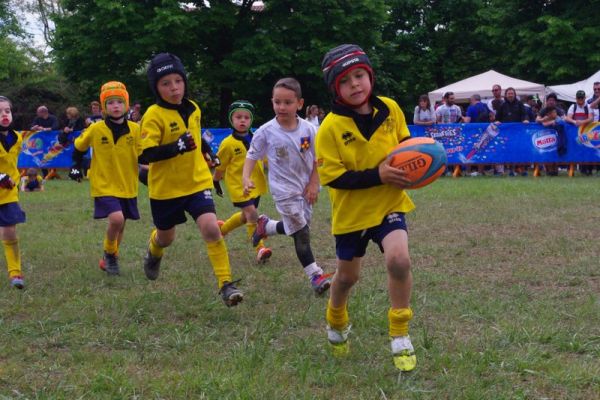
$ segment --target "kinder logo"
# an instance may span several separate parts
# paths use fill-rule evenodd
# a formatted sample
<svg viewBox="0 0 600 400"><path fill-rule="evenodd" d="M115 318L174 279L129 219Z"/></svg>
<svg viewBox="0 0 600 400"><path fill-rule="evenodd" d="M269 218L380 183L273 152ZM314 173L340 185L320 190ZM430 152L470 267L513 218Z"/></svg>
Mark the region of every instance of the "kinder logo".
<svg viewBox="0 0 600 400"><path fill-rule="evenodd" d="M169 69L173 69L174 68L173 64L169 64L158 68L156 71L158 73L160 73L164 71Z"/></svg>
<svg viewBox="0 0 600 400"><path fill-rule="evenodd" d="M557 145L557 135L555 131L549 130L544 130L535 133L532 137L532 142L535 148L542 152L555 150Z"/></svg>
<svg viewBox="0 0 600 400"><path fill-rule="evenodd" d="M343 63L342 66L342 67L346 67L347 66L355 63L359 61L359 58L357 57L355 58L354 58Z"/></svg>

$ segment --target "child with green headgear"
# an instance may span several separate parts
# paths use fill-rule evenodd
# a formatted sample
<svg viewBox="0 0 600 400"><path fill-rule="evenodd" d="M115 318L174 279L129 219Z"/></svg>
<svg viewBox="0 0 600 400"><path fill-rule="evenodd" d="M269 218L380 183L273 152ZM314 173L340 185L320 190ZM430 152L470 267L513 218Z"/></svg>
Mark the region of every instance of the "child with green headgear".
<svg viewBox="0 0 600 400"><path fill-rule="evenodd" d="M232 133L221 142L217 155L221 163L216 169L213 177L218 195L222 195L218 182L223 179L233 205L241 210L235 213L225 221L219 221L223 236L240 226L245 225L249 241L251 241L253 232L256 228L258 216L257 209L261 195L267 192L267 187L262 162L253 171L252 176L255 186L248 194L244 193L242 178L243 167L253 134L250 130L253 121L254 109L253 105L245 100L236 100L229 106L229 121L233 129ZM257 263L265 263L273 252L265 246L261 239L255 247Z"/></svg>

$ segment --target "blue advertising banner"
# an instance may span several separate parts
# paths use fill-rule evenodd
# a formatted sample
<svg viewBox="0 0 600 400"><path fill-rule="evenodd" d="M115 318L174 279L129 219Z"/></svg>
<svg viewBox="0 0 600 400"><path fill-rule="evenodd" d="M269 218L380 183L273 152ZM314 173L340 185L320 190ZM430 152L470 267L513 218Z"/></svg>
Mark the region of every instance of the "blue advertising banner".
<svg viewBox="0 0 600 400"><path fill-rule="evenodd" d="M500 125L473 123L469 124L440 124L429 126L408 126L413 137L432 137L444 145L448 158L448 164L545 163L600 163L600 123L593 123L579 127L570 124L562 123L556 127L545 127L540 124L505 123ZM43 131L39 132L23 131L23 146L18 162L18 168L68 168L71 164L73 149L72 141L81 133L77 131L69 135L69 143L64 146L57 142L58 131ZM231 133L230 128L207 128L202 130L202 135L216 152L223 139Z"/></svg>
<svg viewBox="0 0 600 400"><path fill-rule="evenodd" d="M71 167L73 150L73 141L82 131L72 132L69 136L69 143L64 146L59 143L57 137L60 131L22 131L23 140L22 149L18 161L18 168L66 168Z"/></svg>
<svg viewBox="0 0 600 400"><path fill-rule="evenodd" d="M585 126L577 127L571 124L562 123L556 127L545 127L538 123L526 124L519 123L491 124L469 123L471 124L441 124L429 126L408 126L412 136L419 137L432 137L444 145L448 158L448 164L483 164L506 163L547 163L558 162L563 163L600 162L600 123L592 123Z"/></svg>

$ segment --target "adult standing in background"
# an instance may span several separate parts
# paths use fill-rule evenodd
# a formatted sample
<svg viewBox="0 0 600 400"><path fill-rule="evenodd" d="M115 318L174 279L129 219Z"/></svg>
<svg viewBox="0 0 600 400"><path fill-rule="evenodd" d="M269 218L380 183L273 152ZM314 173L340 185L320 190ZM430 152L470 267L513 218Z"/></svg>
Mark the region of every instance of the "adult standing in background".
<svg viewBox="0 0 600 400"><path fill-rule="evenodd" d="M319 114L319 107L316 105L310 105L306 110L306 115L305 120L319 128L320 125Z"/></svg>
<svg viewBox="0 0 600 400"><path fill-rule="evenodd" d="M593 121L596 122L600 121L600 112L598 106L600 102L600 81L599 83L598 81L593 83L593 96L588 99L587 99L586 103L590 106L593 111L594 115L594 117Z"/></svg>
<svg viewBox="0 0 600 400"><path fill-rule="evenodd" d="M90 104L91 113L85 120L85 127L87 127L93 123L99 121L103 120L103 115L101 111L100 103L97 101L92 101Z"/></svg>
<svg viewBox="0 0 600 400"><path fill-rule="evenodd" d="M470 98L470 104L463 119L465 123L485 123L490 121L490 112L486 104L481 103L481 96L478 94L473 94Z"/></svg>
<svg viewBox="0 0 600 400"><path fill-rule="evenodd" d="M462 118L462 112L461 108L454 103L455 97L453 92L446 92L443 97L445 103L436 109L436 119L438 123L458 123Z"/></svg>
<svg viewBox="0 0 600 400"><path fill-rule="evenodd" d="M518 122L527 123L529 122L527 110L521 101L517 99L515 88L510 87L506 89L504 101L496 112L496 123L503 123Z"/></svg>
<svg viewBox="0 0 600 400"><path fill-rule="evenodd" d="M487 105L490 112L492 114L495 116L497 110L503 102L501 87L499 84L494 84L492 88L492 91L493 97L487 101ZM494 107L494 101L496 101L496 107Z"/></svg>
<svg viewBox="0 0 600 400"><path fill-rule="evenodd" d="M420 95L418 103L414 110L413 123L416 125L429 126L435 124L436 120L436 115L429 98L427 95Z"/></svg>
<svg viewBox="0 0 600 400"><path fill-rule="evenodd" d="M30 129L34 131L51 131L59 129L59 123L57 117L51 114L46 106L42 105L37 108L36 113L36 117L33 121Z"/></svg>

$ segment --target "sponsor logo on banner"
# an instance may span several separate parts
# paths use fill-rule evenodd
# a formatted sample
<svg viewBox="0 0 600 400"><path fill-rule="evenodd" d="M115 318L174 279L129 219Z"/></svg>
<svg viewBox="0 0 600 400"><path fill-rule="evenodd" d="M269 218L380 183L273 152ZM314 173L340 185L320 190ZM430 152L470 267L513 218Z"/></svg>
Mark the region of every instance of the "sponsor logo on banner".
<svg viewBox="0 0 600 400"><path fill-rule="evenodd" d="M556 150L558 140L556 131L548 129L536 131L532 136L532 143L534 147L539 151L543 152L552 151Z"/></svg>
<svg viewBox="0 0 600 400"><path fill-rule="evenodd" d="M580 126L578 131L577 142L587 147L600 150L600 123L596 122L597 123L591 123L584 126Z"/></svg>

